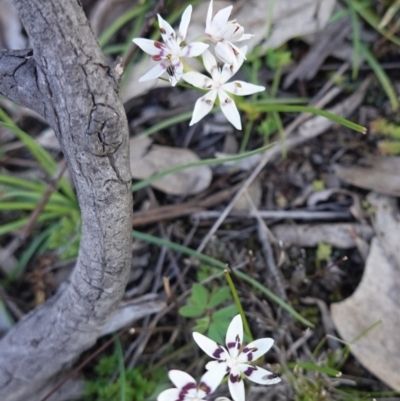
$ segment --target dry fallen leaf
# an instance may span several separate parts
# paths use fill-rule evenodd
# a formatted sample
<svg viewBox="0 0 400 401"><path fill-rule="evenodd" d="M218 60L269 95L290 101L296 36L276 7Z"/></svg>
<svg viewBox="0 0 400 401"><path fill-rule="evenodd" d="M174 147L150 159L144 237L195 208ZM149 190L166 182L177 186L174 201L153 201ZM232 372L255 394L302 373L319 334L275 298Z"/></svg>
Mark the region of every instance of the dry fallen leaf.
<svg viewBox="0 0 400 401"><path fill-rule="evenodd" d="M369 189L379 193L385 194L391 196L400 196L400 176L398 172L400 171L400 157L371 156L366 159L361 161L362 166L356 166L346 167L338 165L335 169L337 176L342 180L348 183L365 189Z"/></svg>
<svg viewBox="0 0 400 401"><path fill-rule="evenodd" d="M179 165L200 161L197 155L193 152L187 149L182 149L165 146L153 145L151 139L145 136L139 136L130 140L130 160L132 175L134 179L146 179L158 173ZM168 175L153 182L151 186L168 194L175 195L189 195L196 194L203 191L210 185L212 177L212 172L209 166L199 166L190 168L174 173Z"/></svg>
<svg viewBox="0 0 400 401"><path fill-rule="evenodd" d="M342 302L331 305L332 318L339 333L346 342L352 342L350 349L359 361L371 372L384 382L396 390L400 392L400 357L399 338L400 316L399 312L400 304L400 257L398 251L398 247L400 243L400 216L397 209L396 200L382 195L372 194L367 198L375 208L376 212L374 224L377 236L372 240L371 249L367 260L363 277L359 286L353 295ZM364 331L379 321L382 323L365 333ZM361 338L354 341L360 334Z"/></svg>
<svg viewBox="0 0 400 401"><path fill-rule="evenodd" d="M301 247L315 247L321 242L329 244L337 248L346 249L357 247L356 239L357 235L368 242L374 234L372 227L366 225L356 224L336 223L338 224L301 224L297 225L291 224L283 224L272 227L272 231L278 240L282 241L283 246L295 245Z"/></svg>

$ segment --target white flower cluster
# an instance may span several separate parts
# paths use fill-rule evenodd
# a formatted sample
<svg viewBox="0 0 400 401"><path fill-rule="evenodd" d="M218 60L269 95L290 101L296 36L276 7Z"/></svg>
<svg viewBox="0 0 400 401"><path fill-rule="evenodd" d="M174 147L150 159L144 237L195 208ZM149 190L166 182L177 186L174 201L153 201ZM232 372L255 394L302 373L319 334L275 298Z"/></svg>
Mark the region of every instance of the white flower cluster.
<svg viewBox="0 0 400 401"><path fill-rule="evenodd" d="M226 336L226 348L200 333L194 332L193 337L199 347L214 360L206 365L207 372L202 377L199 384L186 372L175 370L169 371L169 378L176 387L162 391L156 401L202 401L217 389L224 376L228 374L228 384L231 396L234 401L245 401L245 391L243 378L247 378L256 383L266 385L276 384L281 381L280 376L252 364L256 360L266 353L272 346L274 342L271 338L258 339L245 346L243 342L243 326L241 316L237 315L233 319L228 328ZM225 397L220 397L214 401L231 401Z"/></svg>
<svg viewBox="0 0 400 401"><path fill-rule="evenodd" d="M159 27L163 42L140 38L134 38L133 42L152 57L158 64L138 80L145 81L158 78L166 72L172 86L176 85L181 78L195 87L206 90L206 94L198 99L195 105L190 125L195 124L211 111L217 96L223 113L236 129L242 129L239 113L235 103L228 93L241 96L249 95L266 90L263 86L256 85L237 80L228 82L239 69L246 58L247 46L237 47L234 43L249 39L254 35L244 33L244 28L235 20L229 20L233 6L229 6L219 11L213 16L213 0L211 0L207 13L204 40L213 45L216 57L212 54L210 50L210 44L198 41L186 45L185 41L193 7L188 5L181 18L178 33L158 14ZM186 63L185 58L196 57L202 55L204 66L211 77L207 76L195 71ZM222 67L217 63L216 56L223 63Z"/></svg>

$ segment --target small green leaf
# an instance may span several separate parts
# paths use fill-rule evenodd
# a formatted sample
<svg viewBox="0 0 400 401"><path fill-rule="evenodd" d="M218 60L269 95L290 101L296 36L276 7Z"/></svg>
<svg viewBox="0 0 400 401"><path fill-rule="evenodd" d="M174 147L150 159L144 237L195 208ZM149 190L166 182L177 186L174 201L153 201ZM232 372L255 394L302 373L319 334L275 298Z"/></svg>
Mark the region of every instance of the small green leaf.
<svg viewBox="0 0 400 401"><path fill-rule="evenodd" d="M225 301L230 300L232 299L231 294L229 287L225 286L222 287L217 289L211 296L210 300L208 304L208 308L214 308L219 305Z"/></svg>
<svg viewBox="0 0 400 401"><path fill-rule="evenodd" d="M223 308L217 311L213 314L213 320L229 320L233 318L238 312L236 305L232 305Z"/></svg>
<svg viewBox="0 0 400 401"><path fill-rule="evenodd" d="M327 374L331 376L338 377L341 375L341 372L337 370L327 366L320 366L310 362L297 362L292 364L288 364L289 366L294 367L299 367L308 370L312 371L316 371Z"/></svg>
<svg viewBox="0 0 400 401"><path fill-rule="evenodd" d="M196 326L194 326L193 331L199 332L201 333L205 333L210 323L210 317L208 316L202 318L196 319Z"/></svg>
<svg viewBox="0 0 400 401"><path fill-rule="evenodd" d="M203 313L204 315L204 307L197 305L188 305L184 306L179 309L179 313L181 316L188 317L197 317L202 315Z"/></svg>
<svg viewBox="0 0 400 401"><path fill-rule="evenodd" d="M209 295L207 289L203 286L199 284L195 283L192 288L191 302L194 304L198 305L203 307L203 309L206 307Z"/></svg>
<svg viewBox="0 0 400 401"><path fill-rule="evenodd" d="M216 322L214 322L209 325L207 336L211 339L215 341L221 345L224 341L228 325L228 322L225 327L221 325Z"/></svg>

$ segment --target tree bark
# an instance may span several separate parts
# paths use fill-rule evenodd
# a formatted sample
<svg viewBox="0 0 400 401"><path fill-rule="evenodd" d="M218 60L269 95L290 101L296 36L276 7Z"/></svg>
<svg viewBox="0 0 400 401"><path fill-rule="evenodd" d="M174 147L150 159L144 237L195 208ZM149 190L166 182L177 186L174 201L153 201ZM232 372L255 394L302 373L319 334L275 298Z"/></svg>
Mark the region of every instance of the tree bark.
<svg viewBox="0 0 400 401"><path fill-rule="evenodd" d="M107 65L78 0L13 0L32 45L34 51L0 51L0 94L23 106L33 109L46 119L55 132L67 161L75 185L82 216L82 238L77 263L69 286L40 307L28 314L0 341L0 399L4 401L33 401L55 374L70 365L85 350L94 344L102 327L116 307L123 294L131 265L131 232L132 210L131 178L129 164L128 128L124 109L118 95L118 75Z"/></svg>

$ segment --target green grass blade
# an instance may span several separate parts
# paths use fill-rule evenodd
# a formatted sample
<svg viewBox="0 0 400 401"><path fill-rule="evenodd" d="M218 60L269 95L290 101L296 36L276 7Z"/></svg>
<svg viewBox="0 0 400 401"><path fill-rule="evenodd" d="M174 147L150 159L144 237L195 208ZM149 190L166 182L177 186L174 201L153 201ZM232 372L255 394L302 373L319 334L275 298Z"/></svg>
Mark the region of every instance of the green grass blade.
<svg viewBox="0 0 400 401"><path fill-rule="evenodd" d="M350 17L352 25L352 33L353 49L352 72L352 79L355 80L358 76L360 61L359 54L360 56L360 47L361 43L360 34L360 24L359 20L358 15L354 6L352 0L347 0L348 5L350 13Z"/></svg>
<svg viewBox="0 0 400 401"><path fill-rule="evenodd" d="M292 368L298 367L311 371L315 371L327 374L334 377L339 377L341 374L341 372L337 370L327 366L321 366L311 362L297 362L293 363L288 363L288 366Z"/></svg>
<svg viewBox="0 0 400 401"><path fill-rule="evenodd" d="M23 218L0 226L0 235L4 235L15 231L27 225L30 219L28 216L27 218ZM57 213L50 212L48 213L43 213L38 217L37 222L41 223L55 218L59 218L59 214Z"/></svg>
<svg viewBox="0 0 400 401"><path fill-rule="evenodd" d="M391 42L395 43L398 46L400 46L400 38L396 37L389 31L385 29L379 27L380 21L380 17L374 13L371 9L364 6L360 0L351 0L354 8L364 20Z"/></svg>
<svg viewBox="0 0 400 401"><path fill-rule="evenodd" d="M33 202L0 202L0 210L33 210L37 207L37 203ZM67 214L67 215L71 213L71 208L65 206L54 204L49 204L49 203L44 206L44 211L50 211L55 212L61 215Z"/></svg>
<svg viewBox="0 0 400 401"><path fill-rule="evenodd" d="M0 126L7 128L13 132L25 145L49 176L52 176L57 170L58 166L56 162L48 152L42 147L32 138L26 133L18 127L6 113L0 107L0 118L3 122L0 121ZM72 200L76 200L75 194L71 186L65 178L61 178L59 185L63 192Z"/></svg>
<svg viewBox="0 0 400 401"><path fill-rule="evenodd" d="M10 186L20 187L41 193L45 191L46 187L46 185L38 183L33 183L27 180L14 177L15 176L3 175L0 174L0 183L6 184Z"/></svg>
<svg viewBox="0 0 400 401"><path fill-rule="evenodd" d="M115 342L115 350L117 357L120 376L119 375L120 387L120 401L127 401L127 393L126 374L124 358L121 342L119 338L116 338Z"/></svg>
<svg viewBox="0 0 400 401"><path fill-rule="evenodd" d="M361 126L346 119L342 117L336 115L327 111L308 106L288 105L258 105L258 103L253 103L252 107L259 111L268 112L284 112L305 113L309 113L318 115L326 118L337 123L347 127L355 131L365 134L366 132L366 128ZM248 109L245 105L243 109Z"/></svg>
<svg viewBox="0 0 400 401"><path fill-rule="evenodd" d="M377 60L370 50L363 44L361 44L360 49L362 54L371 68L374 72L381 85L389 99L392 107L392 111L397 111L399 107L399 102L392 83L390 79Z"/></svg>
<svg viewBox="0 0 400 401"><path fill-rule="evenodd" d="M192 115L192 111L184 113L183 113L173 117L164 120L160 123L156 124L140 133L139 135L143 135L148 136L158 132L159 131L177 124L188 120L191 119Z"/></svg>
<svg viewBox="0 0 400 401"><path fill-rule="evenodd" d="M42 199L44 193L40 193L29 191L17 190L11 189L7 189L5 193L0 196L0 202L7 199L22 200L30 200L38 202ZM64 196L54 191L51 195L47 203L52 203L59 204L71 207L71 208L75 208L77 205Z"/></svg>
<svg viewBox="0 0 400 401"><path fill-rule="evenodd" d="M223 270L226 269L226 265L223 263L213 258L181 245L157 237L133 230L133 237L159 246L164 246L168 248L196 258L205 263ZM235 270L235 275L252 285L259 290L270 299L275 302L289 313L295 318L301 322L306 326L310 327L314 327L314 325L303 317L290 305L286 303L265 287L256 280L248 276L244 273L238 270Z"/></svg>
<svg viewBox="0 0 400 401"><path fill-rule="evenodd" d="M234 162L257 154L262 152L266 150L272 146L272 143L266 146L252 151L229 157L202 160L197 162L193 162L173 167L169 169L165 170L137 183L132 186L132 191L134 192L145 187L149 185L153 182L167 175L186 169L195 167L217 165L221 164L225 162Z"/></svg>
<svg viewBox="0 0 400 401"><path fill-rule="evenodd" d="M11 272L7 276L5 280L3 280L2 285L5 287L12 283L14 279L20 276L35 253L40 246L46 239L54 228L58 228L54 226L50 227L33 238L29 245L24 251L17 264Z"/></svg>
<svg viewBox="0 0 400 401"><path fill-rule="evenodd" d="M128 10L124 13L111 24L100 36L98 40L100 47L104 47L110 40L123 26L136 17L142 14L147 12L151 4L149 3L143 5L135 6Z"/></svg>

